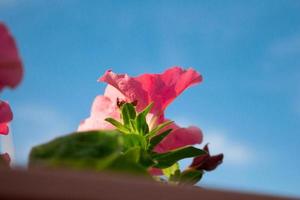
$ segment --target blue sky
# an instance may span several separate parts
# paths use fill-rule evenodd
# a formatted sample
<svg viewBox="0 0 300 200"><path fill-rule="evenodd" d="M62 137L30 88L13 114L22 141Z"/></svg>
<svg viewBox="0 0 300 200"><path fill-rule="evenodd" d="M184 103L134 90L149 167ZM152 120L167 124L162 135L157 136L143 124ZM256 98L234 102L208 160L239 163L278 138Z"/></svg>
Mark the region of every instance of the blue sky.
<svg viewBox="0 0 300 200"><path fill-rule="evenodd" d="M210 142L212 151L216 153L221 151L225 153L224 164L215 171L206 175L201 183L207 186L300 196L300 162L299 158L300 130L300 1L154 1L64 1L0 0L0 20L8 25L16 38L25 66L25 75L22 85L15 90L2 93L0 98L9 100L13 108L15 117L12 126L12 133L15 150L16 164L25 164L29 150L32 146L75 130L82 119L88 116L91 103L95 96L102 93L105 85L95 82L109 67L116 72L137 75L143 73L158 73L173 65L188 67L192 66L204 76L204 82L185 91L167 110L167 116L182 125L197 125L204 131L205 141Z"/></svg>

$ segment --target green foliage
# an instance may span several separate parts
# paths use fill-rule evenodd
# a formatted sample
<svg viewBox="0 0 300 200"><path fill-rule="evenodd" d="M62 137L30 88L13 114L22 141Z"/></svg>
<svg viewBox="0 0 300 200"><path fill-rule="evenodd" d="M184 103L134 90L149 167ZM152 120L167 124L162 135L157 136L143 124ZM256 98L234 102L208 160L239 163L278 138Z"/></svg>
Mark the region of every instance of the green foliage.
<svg viewBox="0 0 300 200"><path fill-rule="evenodd" d="M188 169L184 171L180 174L178 181L179 184L186 184L191 185L195 184L200 181L203 175L203 171L201 170L192 169Z"/></svg>
<svg viewBox="0 0 300 200"><path fill-rule="evenodd" d="M182 159L191 157L195 157L201 155L206 154L206 152L204 150L198 149L194 147L190 146L186 147L185 147L174 150L164 153L159 154L157 153L153 153L153 157L157 162L158 163L154 166L157 168L162 168L162 169L170 167L177 162Z"/></svg>
<svg viewBox="0 0 300 200"><path fill-rule="evenodd" d="M181 174L180 169L178 169L171 174L170 175L168 181L171 183L175 184L179 184L180 182L180 178Z"/></svg>
<svg viewBox="0 0 300 200"><path fill-rule="evenodd" d="M36 164L54 167L65 167L79 169L86 169L100 171L105 170L138 174L149 175L148 170L152 167L161 169L164 175L168 178L169 182L177 184L194 184L201 179L203 172L195 169L190 169L180 172L178 161L185 158L189 158L198 156L208 153L204 151L191 146L188 146L163 153L158 153L154 151L155 147L171 133L173 129L166 129L173 121L167 121L156 126L150 131L146 118L154 104L149 104L144 110L138 113L135 107L132 103L123 103L120 108L121 118L121 122L111 118L104 119L116 127L116 131L92 131L76 133L57 138L47 143L35 147L31 150L29 166L38 165Z"/></svg>
<svg viewBox="0 0 300 200"><path fill-rule="evenodd" d="M162 170L164 175L168 178L169 178L179 171L180 171L179 166L179 165L180 164L176 163L171 166Z"/></svg>
<svg viewBox="0 0 300 200"><path fill-rule="evenodd" d="M29 165L31 166L37 163L39 164L53 166L62 166L76 168L89 168L97 170L103 169L108 165L121 153L123 146L122 144L123 142L119 132L115 131L92 131L88 132L79 134L75 133L65 136L57 138L45 144L34 147L31 151L29 159Z"/></svg>
<svg viewBox="0 0 300 200"><path fill-rule="evenodd" d="M131 148L138 147L144 150L146 150L147 146L147 142L143 136L134 134L127 134L129 135L124 135L123 137L124 145L123 143L123 148L125 152L129 149Z"/></svg>
<svg viewBox="0 0 300 200"><path fill-rule="evenodd" d="M144 110L139 113L137 113L133 104L131 103L124 103L121 107L121 113L122 123L112 118L106 118L105 120L110 123L114 126L121 132L127 134L135 134L145 136L148 140L152 137L156 135L164 128L174 122L171 121L167 121L157 125L153 130L149 130L149 126L146 120L147 113L148 114L153 106L153 103L149 104Z"/></svg>
<svg viewBox="0 0 300 200"><path fill-rule="evenodd" d="M135 119L136 117L136 112L134 106L130 103L126 103L122 105L121 113L122 113L123 122L124 126L130 130L131 129L135 130L134 129L134 126L131 120L131 119Z"/></svg>
<svg viewBox="0 0 300 200"><path fill-rule="evenodd" d="M107 168L109 170L111 170L119 172L124 172L128 173L135 174L147 175L147 167L143 166L140 162L141 156L141 152L140 154L141 149L139 147L135 147L130 149L125 153L121 153Z"/></svg>
<svg viewBox="0 0 300 200"><path fill-rule="evenodd" d="M148 134L149 130L149 127L146 121L146 116L142 113L140 113L136 118L134 122L135 122L136 126L136 131L137 129L138 134L143 135L144 135Z"/></svg>
<svg viewBox="0 0 300 200"><path fill-rule="evenodd" d="M123 125L123 124L116 120L112 118L107 118L104 120L110 123L116 127L120 132L129 134L130 133L130 129L129 129Z"/></svg>
<svg viewBox="0 0 300 200"><path fill-rule="evenodd" d="M151 131L148 135L148 137L152 137L156 135L160 131L164 128L173 123L173 121L165 121L167 122L162 122L164 123L160 124Z"/></svg>
<svg viewBox="0 0 300 200"><path fill-rule="evenodd" d="M171 134L172 129L169 129L165 131L164 132L152 137L150 140L149 149L147 150L151 151L153 150L155 146L159 144L170 132Z"/></svg>

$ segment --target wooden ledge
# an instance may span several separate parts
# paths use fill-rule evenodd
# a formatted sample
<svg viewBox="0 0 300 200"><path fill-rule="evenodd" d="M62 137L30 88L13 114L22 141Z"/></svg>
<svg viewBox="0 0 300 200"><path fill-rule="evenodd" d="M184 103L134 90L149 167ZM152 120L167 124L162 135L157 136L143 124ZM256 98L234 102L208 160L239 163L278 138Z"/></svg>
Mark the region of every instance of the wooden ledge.
<svg viewBox="0 0 300 200"><path fill-rule="evenodd" d="M0 200L9 199L26 199L24 200L35 199L40 200L44 199L48 200L53 199L57 200L66 199L80 199L91 200L95 199L112 200L120 200L124 199L133 200L194 200L200 199L203 200L220 200L224 199L237 200L266 200L293 199L291 198L270 196L266 195L255 194L206 189L202 189L197 187L180 187L167 185L148 180L138 177L130 177L122 175L87 172L78 172L62 170L50 170L36 169L28 171L22 170L16 170L0 169Z"/></svg>

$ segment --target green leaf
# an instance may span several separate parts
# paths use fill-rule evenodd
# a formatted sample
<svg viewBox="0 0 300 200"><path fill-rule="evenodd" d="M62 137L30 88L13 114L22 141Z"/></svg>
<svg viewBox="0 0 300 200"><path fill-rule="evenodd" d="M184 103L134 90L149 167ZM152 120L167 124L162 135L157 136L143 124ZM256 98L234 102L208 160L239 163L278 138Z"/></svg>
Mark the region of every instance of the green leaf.
<svg viewBox="0 0 300 200"><path fill-rule="evenodd" d="M149 113L153 106L153 102L149 104L140 114L143 114L145 116Z"/></svg>
<svg viewBox="0 0 300 200"><path fill-rule="evenodd" d="M78 133L74 133L69 135L57 138L45 144L40 145L35 147L31 150L29 161L29 167L37 164L48 166L57 167L67 167L79 169L88 169L99 170L103 169L113 161L121 152L123 148L122 144L123 144L120 133L116 131L90 131L88 132Z"/></svg>
<svg viewBox="0 0 300 200"><path fill-rule="evenodd" d="M151 137L157 134L159 131L172 123L174 122L172 121L167 121L165 122L161 124L160 124L152 130L151 130L147 136L150 138Z"/></svg>
<svg viewBox="0 0 300 200"><path fill-rule="evenodd" d="M172 183L178 184L178 183L180 179L181 173L179 169L177 170L172 174L170 176L168 180L171 184Z"/></svg>
<svg viewBox="0 0 300 200"><path fill-rule="evenodd" d="M134 106L130 103L126 103L122 106L121 110L123 121L124 126L128 128L133 128L130 121L132 119L134 120L136 117L136 112Z"/></svg>
<svg viewBox="0 0 300 200"><path fill-rule="evenodd" d="M164 175L168 178L176 173L177 170L179 170L179 165L180 164L176 163L171 166L162 170Z"/></svg>
<svg viewBox="0 0 300 200"><path fill-rule="evenodd" d="M116 120L112 118L107 118L104 120L110 123L115 126L118 130L124 133L130 133L130 130L123 125L123 124Z"/></svg>
<svg viewBox="0 0 300 200"><path fill-rule="evenodd" d="M146 146L144 136L130 134L126 135L116 131L88 131L90 132L75 133L65 136L57 138L47 143L35 147L31 150L29 166L40 165L51 167L64 167L68 168L101 171L105 170L117 172L125 172L135 174L140 174L147 175L147 167L154 165L150 155L144 149Z"/></svg>
<svg viewBox="0 0 300 200"><path fill-rule="evenodd" d="M140 154L141 148L136 146L137 147L133 147L129 149L118 158L121 159L124 161L125 161L125 158L127 162L131 162L138 163L140 159Z"/></svg>
<svg viewBox="0 0 300 200"><path fill-rule="evenodd" d="M135 134L139 134L137 132L137 128L136 121L134 119L130 119L131 132L129 133Z"/></svg>
<svg viewBox="0 0 300 200"><path fill-rule="evenodd" d="M190 147L186 147L174 150L166 153L158 154L157 153L153 154L153 158L158 162L155 166L155 167L160 168L167 168L171 166L178 161L185 158L194 157L205 154L207 153L203 150L195 148L196 147L188 146Z"/></svg>
<svg viewBox="0 0 300 200"><path fill-rule="evenodd" d="M139 161L141 165L147 168L154 166L156 163L152 158L152 156L145 150L141 149L140 160L141 161Z"/></svg>
<svg viewBox="0 0 300 200"><path fill-rule="evenodd" d="M149 128L146 120L146 116L142 113L140 113L136 118L136 124L138 133L142 135L146 135L149 131Z"/></svg>
<svg viewBox="0 0 300 200"><path fill-rule="evenodd" d="M136 120L136 124L137 130L139 134L144 135L148 134L149 130L149 127L147 123L146 118L147 115L150 111L153 106L153 103L150 103L144 110L137 115Z"/></svg>
<svg viewBox="0 0 300 200"><path fill-rule="evenodd" d="M150 145L148 149L150 151L152 151L155 147L157 145L173 130L171 129L169 129L165 131L164 132L152 137L150 140Z"/></svg>
<svg viewBox="0 0 300 200"><path fill-rule="evenodd" d="M190 184L188 185L193 185L200 181L203 175L203 171L201 170L192 169L188 169L188 170L183 171L180 176L179 180L179 184L181 185Z"/></svg>
<svg viewBox="0 0 300 200"><path fill-rule="evenodd" d="M119 172L124 172L139 175L148 175L147 170L147 168L141 165L139 161L140 160L141 150L139 147L136 147L129 149L127 152L121 155L112 162L107 168L107 170L109 170Z"/></svg>
<svg viewBox="0 0 300 200"><path fill-rule="evenodd" d="M142 149L146 149L147 145L145 138L143 136L134 134L126 134L128 135L123 135L123 143L124 141L123 148L124 148L123 151L125 152L129 149L133 148L134 147L138 147Z"/></svg>

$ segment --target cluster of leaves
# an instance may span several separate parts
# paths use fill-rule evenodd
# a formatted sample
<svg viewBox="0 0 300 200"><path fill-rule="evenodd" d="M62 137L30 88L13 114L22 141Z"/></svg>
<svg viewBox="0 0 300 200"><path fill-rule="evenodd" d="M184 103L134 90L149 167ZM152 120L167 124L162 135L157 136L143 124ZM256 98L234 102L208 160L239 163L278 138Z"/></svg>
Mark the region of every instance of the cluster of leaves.
<svg viewBox="0 0 300 200"><path fill-rule="evenodd" d="M152 168L156 168L161 170L169 182L177 184L195 184L202 178L203 171L198 169L190 168L180 172L178 161L185 158L194 158L208 153L205 151L191 146L187 146L163 153L158 153L153 150L167 135L171 133L172 129L165 130L172 122L168 121L158 125L151 130L146 120L148 114L152 107L152 103L142 111L138 113L133 103L125 103L120 106L122 123L112 118L105 119L116 127L116 131L94 131L75 133L58 138L45 144L34 147L31 152L29 165L32 166L37 164L41 165L58 167L66 167L78 169L90 169L100 171L104 170L149 175L148 171Z"/></svg>

